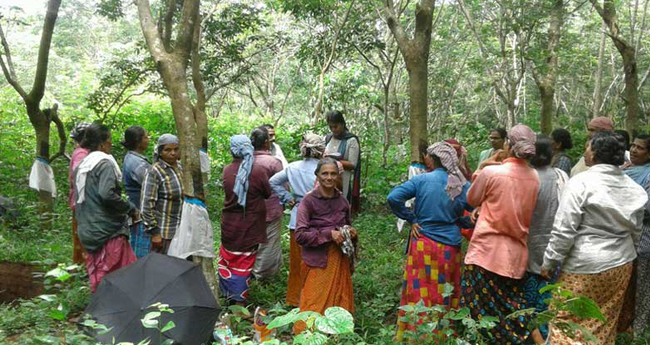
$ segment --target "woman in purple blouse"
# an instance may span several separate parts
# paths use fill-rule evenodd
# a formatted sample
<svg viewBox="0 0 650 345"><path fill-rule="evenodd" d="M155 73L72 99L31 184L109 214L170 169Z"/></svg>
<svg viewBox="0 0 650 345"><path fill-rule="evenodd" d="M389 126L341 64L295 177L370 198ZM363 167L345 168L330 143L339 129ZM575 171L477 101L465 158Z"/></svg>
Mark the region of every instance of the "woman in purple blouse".
<svg viewBox="0 0 650 345"><path fill-rule="evenodd" d="M315 311L323 314L327 308L334 306L341 307L353 313L354 309L354 303L351 274L352 270L351 258L344 254L342 247L349 248L352 242L357 240L357 232L351 225L350 207L348 201L335 186L339 175L339 169L334 159L326 157L320 160L315 171L318 183L318 187L306 194L299 206L295 233L296 241L302 248L302 269L303 285L301 290L300 305L300 311ZM297 324L294 330L298 334L305 325Z"/></svg>

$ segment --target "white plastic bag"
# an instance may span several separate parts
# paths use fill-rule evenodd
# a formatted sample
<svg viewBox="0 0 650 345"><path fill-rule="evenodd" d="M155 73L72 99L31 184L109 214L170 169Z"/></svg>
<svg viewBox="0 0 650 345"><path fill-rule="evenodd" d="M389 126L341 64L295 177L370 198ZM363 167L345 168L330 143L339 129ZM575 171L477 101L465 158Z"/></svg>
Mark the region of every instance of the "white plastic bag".
<svg viewBox="0 0 650 345"><path fill-rule="evenodd" d="M207 210L202 202L196 199L185 199L182 208L181 220L178 228L168 250L168 255L185 259L189 256L195 255L195 256L215 258L215 252L213 238L213 228Z"/></svg>
<svg viewBox="0 0 650 345"><path fill-rule="evenodd" d="M207 153L204 149L199 149L200 165L201 173L204 174L209 174L210 170L210 159Z"/></svg>
<svg viewBox="0 0 650 345"><path fill-rule="evenodd" d="M57 197L56 188L53 170L47 161L41 158L37 158L32 166L31 172L29 178L29 187L38 191L44 191L52 193L52 197Z"/></svg>

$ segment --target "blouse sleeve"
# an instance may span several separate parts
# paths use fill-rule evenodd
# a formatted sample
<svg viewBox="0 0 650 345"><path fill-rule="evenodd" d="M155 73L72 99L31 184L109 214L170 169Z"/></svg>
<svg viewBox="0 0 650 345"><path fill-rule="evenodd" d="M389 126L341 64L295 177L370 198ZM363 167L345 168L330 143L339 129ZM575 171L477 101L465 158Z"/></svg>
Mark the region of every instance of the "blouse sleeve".
<svg viewBox="0 0 650 345"><path fill-rule="evenodd" d="M155 169L151 168L146 174L142 185L141 204L141 215L146 232L156 235L160 234L160 229L155 218L155 209L158 196L158 191L159 183Z"/></svg>
<svg viewBox="0 0 650 345"><path fill-rule="evenodd" d="M573 246L584 213L581 206L584 198L583 194L584 186L581 184L569 184L566 188L560 200L552 231L550 240L545 253L543 263L543 268L552 271L563 262Z"/></svg>
<svg viewBox="0 0 650 345"><path fill-rule="evenodd" d="M353 164L356 169L356 165L357 166L359 158L360 147L359 143L356 138L352 138L348 140L346 150L346 160Z"/></svg>

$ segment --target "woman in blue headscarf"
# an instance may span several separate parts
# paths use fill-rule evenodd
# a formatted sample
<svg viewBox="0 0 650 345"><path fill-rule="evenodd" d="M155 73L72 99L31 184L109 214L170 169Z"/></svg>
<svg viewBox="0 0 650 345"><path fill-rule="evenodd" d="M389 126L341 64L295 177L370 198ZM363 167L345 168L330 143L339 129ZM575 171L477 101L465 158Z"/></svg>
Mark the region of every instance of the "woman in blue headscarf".
<svg viewBox="0 0 650 345"><path fill-rule="evenodd" d="M256 257L258 245L267 242L266 233L266 212L265 199L269 198L272 192L266 171L262 166L255 165L253 153L254 149L249 138L243 135L236 135L230 138L230 148L233 159L232 163L225 167L223 173L223 185L225 192L225 198L221 221L221 244L219 253L218 270L221 290L226 299L238 304L245 304L248 297L248 288L250 278Z"/></svg>
<svg viewBox="0 0 650 345"><path fill-rule="evenodd" d="M643 221L641 238L637 251L637 270L634 330L637 335L641 335L648 330L648 326L650 323L650 205L646 203L646 208ZM630 148L630 162L625 165L623 172L638 184L645 189L650 197L650 135L639 135L634 140Z"/></svg>

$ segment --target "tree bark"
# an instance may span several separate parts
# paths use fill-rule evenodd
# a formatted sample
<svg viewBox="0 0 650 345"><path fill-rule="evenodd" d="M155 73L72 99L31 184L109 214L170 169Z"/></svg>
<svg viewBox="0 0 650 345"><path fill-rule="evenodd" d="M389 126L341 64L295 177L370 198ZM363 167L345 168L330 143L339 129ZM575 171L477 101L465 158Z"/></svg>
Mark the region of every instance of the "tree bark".
<svg viewBox="0 0 650 345"><path fill-rule="evenodd" d="M626 115L625 128L630 134L634 135L638 130L638 114L639 110L638 91L638 77L635 47L622 37L619 27L616 9L616 5L614 0L603 0L602 6L598 4L597 0L589 0L602 19L608 30L611 39L622 58L625 77L625 85L624 98L626 105Z"/></svg>
<svg viewBox="0 0 650 345"><path fill-rule="evenodd" d="M558 66L559 64L557 51L560 40L560 36L563 19L564 5L563 0L555 0L550 13L550 20L548 32L548 39L547 52L548 56L546 60L546 71L545 75L538 77L534 77L539 90L541 99L541 130L543 134L549 135L553 129L553 120L556 108L554 103Z"/></svg>
<svg viewBox="0 0 650 345"><path fill-rule="evenodd" d="M605 23L602 24L603 31L601 35L601 39L599 47L599 51L598 60L597 70L595 78L595 84L593 97L592 118L600 116L600 112L602 101L602 79L604 67L605 51L606 35L605 31L607 27Z"/></svg>
<svg viewBox="0 0 650 345"><path fill-rule="evenodd" d="M383 0L383 11L386 22L397 42L399 50L402 55L409 74L410 116L410 126L409 130L411 162L423 163L420 153L420 147L427 144L427 125L428 63L433 21L433 13L435 5L435 0L421 0L416 4L415 13L415 30L413 38L409 38L403 27L399 23L392 0Z"/></svg>

